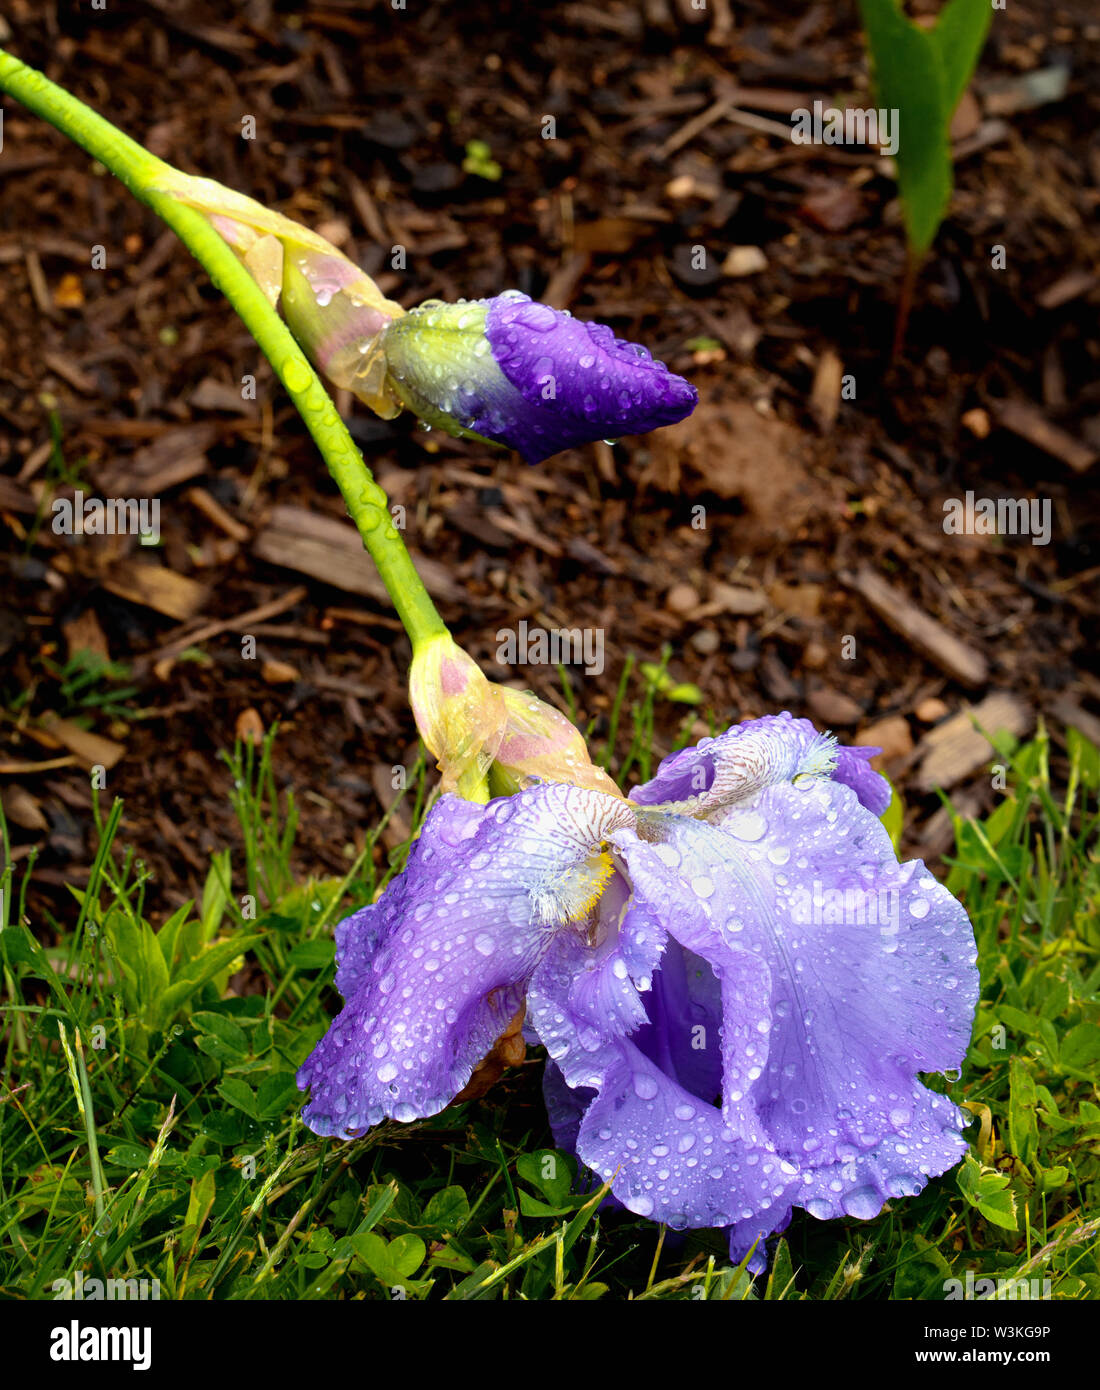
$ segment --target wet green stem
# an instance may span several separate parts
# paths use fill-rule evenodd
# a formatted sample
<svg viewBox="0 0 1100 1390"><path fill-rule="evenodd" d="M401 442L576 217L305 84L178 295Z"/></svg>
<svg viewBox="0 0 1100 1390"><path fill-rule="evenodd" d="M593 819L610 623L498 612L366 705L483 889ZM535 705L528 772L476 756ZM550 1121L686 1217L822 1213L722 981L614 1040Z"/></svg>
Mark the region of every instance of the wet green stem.
<svg viewBox="0 0 1100 1390"><path fill-rule="evenodd" d="M386 495L374 480L313 367L252 276L201 213L178 202L156 186L170 167L42 74L0 49L0 89L9 93L84 149L118 178L172 228L245 323L294 402L342 494L351 515L415 648L426 639L447 631L390 516Z"/></svg>

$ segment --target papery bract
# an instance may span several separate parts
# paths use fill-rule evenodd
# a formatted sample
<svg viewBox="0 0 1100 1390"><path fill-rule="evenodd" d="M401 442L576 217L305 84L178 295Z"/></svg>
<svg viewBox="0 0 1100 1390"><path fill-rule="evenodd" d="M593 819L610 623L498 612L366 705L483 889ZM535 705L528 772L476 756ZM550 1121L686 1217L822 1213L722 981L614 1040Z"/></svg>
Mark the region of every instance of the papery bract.
<svg viewBox="0 0 1100 1390"><path fill-rule="evenodd" d="M492 771L499 789L512 792L536 781L558 781L619 795L617 787L602 769L593 764L580 732L559 712L529 692L518 691L489 681L474 661L445 633L417 645L410 668L410 702L420 735L437 762L442 775L442 791L484 799L474 789Z"/></svg>
<svg viewBox="0 0 1100 1390"><path fill-rule="evenodd" d="M331 243L308 228L215 181L189 176L166 166L159 183L160 190L203 213L247 267L273 306L281 303L288 327L314 364L337 385L350 390L379 415L389 419L401 412L402 405L389 387L381 343L382 330L405 312L399 304L384 297L372 279Z"/></svg>
<svg viewBox="0 0 1100 1390"><path fill-rule="evenodd" d="M445 633L419 644L414 651L409 680L410 703L420 735L443 775L442 791L469 794L486 775L503 737L506 715L503 698L474 661Z"/></svg>

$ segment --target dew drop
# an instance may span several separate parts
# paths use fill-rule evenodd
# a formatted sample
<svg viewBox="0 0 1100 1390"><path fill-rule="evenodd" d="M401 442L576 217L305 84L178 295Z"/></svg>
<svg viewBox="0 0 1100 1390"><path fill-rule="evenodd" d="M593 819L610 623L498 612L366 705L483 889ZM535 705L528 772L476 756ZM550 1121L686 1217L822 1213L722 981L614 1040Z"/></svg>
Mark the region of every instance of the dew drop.
<svg viewBox="0 0 1100 1390"><path fill-rule="evenodd" d="M745 809L738 809L731 812L722 822L722 830L736 838L749 843L759 841L766 834L767 826L764 817L756 811Z"/></svg>
<svg viewBox="0 0 1100 1390"><path fill-rule="evenodd" d="M633 1085L635 1093L640 1099L647 1100L654 1098L658 1093L659 1087L657 1082L647 1071L634 1074Z"/></svg>
<svg viewBox="0 0 1100 1390"><path fill-rule="evenodd" d="M311 384L312 374L304 364L295 358L290 358L283 363L283 380L288 389L293 392L302 392Z"/></svg>
<svg viewBox="0 0 1100 1390"><path fill-rule="evenodd" d="M861 1187L846 1194L842 1199L842 1205L845 1212L855 1218L865 1220L871 1219L877 1215L882 1205L882 1196L872 1187Z"/></svg>

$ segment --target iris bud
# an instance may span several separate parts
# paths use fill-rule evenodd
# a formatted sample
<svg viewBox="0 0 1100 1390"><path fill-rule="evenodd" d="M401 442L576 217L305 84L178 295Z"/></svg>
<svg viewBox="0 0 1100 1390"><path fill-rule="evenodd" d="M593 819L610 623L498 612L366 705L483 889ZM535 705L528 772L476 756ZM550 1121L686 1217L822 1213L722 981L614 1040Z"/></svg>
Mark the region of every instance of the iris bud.
<svg viewBox="0 0 1100 1390"><path fill-rule="evenodd" d="M489 299L451 304L430 300L386 325L381 338L391 392L427 423L453 434L510 446L532 464L570 447L600 439L640 433L683 419L698 402L695 388L653 358L645 347L620 341L605 324L579 322L568 313L534 301L516 290Z"/></svg>

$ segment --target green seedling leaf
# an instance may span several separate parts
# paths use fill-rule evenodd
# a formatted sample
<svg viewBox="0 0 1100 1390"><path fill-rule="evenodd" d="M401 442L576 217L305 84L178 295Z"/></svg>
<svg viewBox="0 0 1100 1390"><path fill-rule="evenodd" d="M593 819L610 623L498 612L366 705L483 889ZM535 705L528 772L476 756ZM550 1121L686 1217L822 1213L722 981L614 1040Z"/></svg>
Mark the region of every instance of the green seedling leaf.
<svg viewBox="0 0 1100 1390"><path fill-rule="evenodd" d="M151 1157L151 1150L132 1143L125 1143L116 1146L107 1151L104 1157L105 1162L131 1170L138 1170L146 1168L149 1164Z"/></svg>
<svg viewBox="0 0 1100 1390"><path fill-rule="evenodd" d="M298 930L308 933L331 909L340 892L342 880L332 879L311 880L305 884L289 890L281 896L271 912L262 914L263 925L278 930Z"/></svg>
<svg viewBox="0 0 1100 1390"><path fill-rule="evenodd" d="M1082 784L1090 790L1095 791L1100 787L1100 749L1075 729L1071 727L1066 729L1066 743L1072 765L1076 767Z"/></svg>
<svg viewBox="0 0 1100 1390"><path fill-rule="evenodd" d="M489 181L499 181L502 173L501 165L491 158L491 148L486 142L476 139L467 142L462 167L465 172L470 173Z"/></svg>
<svg viewBox="0 0 1100 1390"><path fill-rule="evenodd" d="M1064 980L1060 980L1049 988L1039 1010L1041 1019L1054 1020L1063 1015L1069 1006L1071 994L1069 984Z"/></svg>
<svg viewBox="0 0 1100 1390"><path fill-rule="evenodd" d="M1038 1141L1038 1127L1035 1113L1037 1098L1034 1080L1025 1063L1015 1056L1010 1064L1009 1141L1012 1153L1029 1167L1034 1159Z"/></svg>
<svg viewBox="0 0 1100 1390"><path fill-rule="evenodd" d="M32 1171L17 1195L18 1210L24 1215L52 1210L68 1215L79 1213L85 1209L85 1194L83 1185L73 1176L67 1176L62 1168L43 1163Z"/></svg>
<svg viewBox="0 0 1100 1390"><path fill-rule="evenodd" d="M922 1235L915 1233L904 1241L897 1257L898 1265L893 1287L893 1299L898 1300L909 1300L942 1298L945 1281L951 1276L951 1269L947 1261L936 1246Z"/></svg>
<svg viewBox="0 0 1100 1390"><path fill-rule="evenodd" d="M237 935L228 940L209 946L194 959L186 962L180 970L176 978L159 999L158 1019L163 1025L205 984L261 939L259 933Z"/></svg>
<svg viewBox="0 0 1100 1390"><path fill-rule="evenodd" d="M193 1179L198 1179L215 1172L223 1165L223 1158L217 1154L191 1154L183 1157L178 1166L178 1171L182 1176Z"/></svg>
<svg viewBox="0 0 1100 1390"><path fill-rule="evenodd" d="M20 923L12 923L0 933L0 947L5 963L11 966L19 964L29 966L33 973L45 979L53 978L54 972L42 947L28 929Z"/></svg>
<svg viewBox="0 0 1100 1390"><path fill-rule="evenodd" d="M231 874L229 849L212 855L210 868L203 888L201 910L202 939L205 943L211 941L221 925L230 897Z"/></svg>
<svg viewBox="0 0 1100 1390"><path fill-rule="evenodd" d="M383 1185L372 1185L368 1190L367 1198L370 1204L366 1213L357 1226L354 1235L358 1235L372 1230L383 1219L394 1204L400 1191L396 1181ZM334 1258L347 1258L355 1253L350 1236L338 1239L333 1247ZM353 1209L358 1210L358 1204L352 1194L346 1194L334 1204L334 1215L337 1214L339 1204L346 1200Z"/></svg>
<svg viewBox="0 0 1100 1390"><path fill-rule="evenodd" d="M1067 1167L1060 1165L1055 1165L1041 1171L1038 1176L1038 1187L1041 1192L1048 1193L1055 1191L1064 1186L1067 1182L1069 1175Z"/></svg>
<svg viewBox="0 0 1100 1390"><path fill-rule="evenodd" d="M659 694L670 701L694 705L703 704L704 695L698 685L691 683L677 683L660 667L651 663L641 663L639 667L640 672Z"/></svg>
<svg viewBox="0 0 1100 1390"><path fill-rule="evenodd" d="M948 124L969 83L990 27L993 6L985 0L950 0L940 12L936 25L927 32L938 54L943 70Z"/></svg>
<svg viewBox="0 0 1100 1390"><path fill-rule="evenodd" d="M186 922L193 903L188 902L181 906L164 924L157 934L157 942L165 965L171 975L180 940L181 929Z"/></svg>
<svg viewBox="0 0 1100 1390"><path fill-rule="evenodd" d="M782 1237L777 1245L769 1273L764 1297L766 1301L788 1301L799 1297L795 1284L795 1271L788 1244Z"/></svg>
<svg viewBox="0 0 1100 1390"><path fill-rule="evenodd" d="M1034 1037L1038 1030L1038 1022L1037 1018L1008 1004L999 1004L995 1010L996 1021L1026 1037Z"/></svg>
<svg viewBox="0 0 1100 1390"><path fill-rule="evenodd" d="M404 1284L423 1263L426 1253L426 1246L421 1238L413 1234L399 1235L388 1241L374 1231L358 1232L349 1238L350 1245L364 1266L389 1288Z"/></svg>
<svg viewBox="0 0 1100 1390"><path fill-rule="evenodd" d="M578 1204L574 1198L571 1205L551 1206L532 1196L521 1188L518 1194L521 1215L544 1218L551 1218L563 1215L570 1214L577 1209L577 1205L583 1205L583 1197Z"/></svg>
<svg viewBox="0 0 1100 1390"><path fill-rule="evenodd" d="M949 132L952 115L970 79L992 18L990 0L950 0L934 28L926 29L912 22L902 11L901 0L859 0L870 55L878 107L899 112L898 144L895 159L907 238L912 257L918 261L928 252L948 206L954 184Z"/></svg>
<svg viewBox="0 0 1100 1390"><path fill-rule="evenodd" d="M1060 1058L1063 1067L1081 1071L1085 1071L1100 1061L1100 1024L1092 1022L1082 1022L1070 1029L1061 1041Z"/></svg>
<svg viewBox="0 0 1100 1390"><path fill-rule="evenodd" d="M419 1236L412 1234L405 1234L394 1237L390 1242L387 1253L390 1264L397 1272L400 1279L409 1278L423 1264L426 1253L425 1243Z"/></svg>
<svg viewBox="0 0 1100 1390"><path fill-rule="evenodd" d="M238 1061L249 1054L248 1040L244 1031L230 1018L223 1014L209 1011L199 1011L192 1016L191 1022L203 1035L196 1040L196 1047L219 1060L229 1062Z"/></svg>

